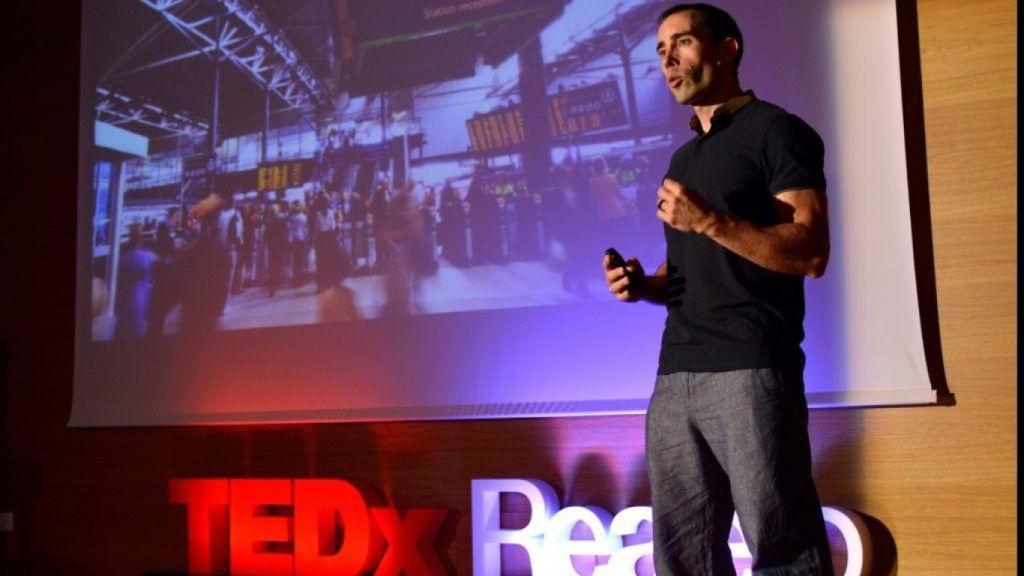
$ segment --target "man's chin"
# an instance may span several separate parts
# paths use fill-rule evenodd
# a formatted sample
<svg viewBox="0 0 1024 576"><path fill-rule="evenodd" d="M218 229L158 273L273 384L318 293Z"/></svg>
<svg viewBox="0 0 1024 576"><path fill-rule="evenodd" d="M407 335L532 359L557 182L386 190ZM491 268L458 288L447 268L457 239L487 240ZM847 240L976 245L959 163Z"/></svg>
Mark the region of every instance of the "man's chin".
<svg viewBox="0 0 1024 576"><path fill-rule="evenodd" d="M693 94L682 92L677 92L672 94L677 103L681 105L691 105L693 100Z"/></svg>

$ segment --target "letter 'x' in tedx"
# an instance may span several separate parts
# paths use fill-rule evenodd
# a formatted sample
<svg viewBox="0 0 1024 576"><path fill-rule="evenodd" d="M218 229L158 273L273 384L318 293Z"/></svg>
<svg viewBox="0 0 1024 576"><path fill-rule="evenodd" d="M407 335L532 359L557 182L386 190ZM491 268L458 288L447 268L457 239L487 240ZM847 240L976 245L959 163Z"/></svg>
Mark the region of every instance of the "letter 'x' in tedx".
<svg viewBox="0 0 1024 576"><path fill-rule="evenodd" d="M412 574L432 576L436 575L441 576L447 572L433 548L433 541L447 514L447 510L441 509L413 508L405 511L404 518L400 518L398 510L393 508L372 508L372 514L389 544L374 576L399 576L403 574Z"/></svg>

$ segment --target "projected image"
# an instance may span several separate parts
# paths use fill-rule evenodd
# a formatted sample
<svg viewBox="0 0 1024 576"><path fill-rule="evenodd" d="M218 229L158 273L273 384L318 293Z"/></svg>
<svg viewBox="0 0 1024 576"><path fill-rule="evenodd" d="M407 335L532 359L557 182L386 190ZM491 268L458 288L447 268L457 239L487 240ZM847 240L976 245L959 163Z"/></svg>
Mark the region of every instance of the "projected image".
<svg viewBox="0 0 1024 576"><path fill-rule="evenodd" d="M556 304L606 298L599 262L606 246L652 261L664 254L661 226L654 216L655 193L669 155L679 143L680 130L670 130L671 98L664 88L653 46L660 0L578 0L402 0L385 3L357 0L238 0L210 1L91 0L84 5L85 59L98 81L91 88L94 132L90 143L92 222L92 339L103 340Z"/></svg>
<svg viewBox="0 0 1024 576"><path fill-rule="evenodd" d="M600 260L607 247L638 258L650 273L666 262L665 232L656 214L656 191L675 151L692 138L692 107L677 105L665 83L656 49L657 17L671 2L660 0L85 0L82 13L75 380L71 426L111 426L487 418L639 413L649 405L666 319L664 306L620 303L605 288ZM744 32L740 86L806 120L824 143L831 255L826 276L805 282L805 390L811 407L935 403L924 354L911 229L907 145L918 136L904 129L901 54L917 54L894 0L719 0Z"/></svg>

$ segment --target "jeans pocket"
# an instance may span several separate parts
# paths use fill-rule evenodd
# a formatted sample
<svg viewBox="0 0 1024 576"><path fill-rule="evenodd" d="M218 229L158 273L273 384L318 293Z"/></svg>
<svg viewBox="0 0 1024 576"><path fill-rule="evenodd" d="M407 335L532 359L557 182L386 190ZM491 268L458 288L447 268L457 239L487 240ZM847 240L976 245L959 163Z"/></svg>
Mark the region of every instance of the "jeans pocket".
<svg viewBox="0 0 1024 576"><path fill-rule="evenodd" d="M771 396L777 396L783 394L784 390L784 380L780 371L774 368L761 368L755 370L755 379L758 383L764 392Z"/></svg>

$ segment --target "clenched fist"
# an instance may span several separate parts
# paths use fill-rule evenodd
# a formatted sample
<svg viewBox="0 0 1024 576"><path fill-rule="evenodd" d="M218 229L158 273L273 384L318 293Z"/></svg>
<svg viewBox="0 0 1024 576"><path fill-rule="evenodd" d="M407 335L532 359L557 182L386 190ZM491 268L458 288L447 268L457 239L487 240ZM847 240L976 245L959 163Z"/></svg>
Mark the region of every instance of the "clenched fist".
<svg viewBox="0 0 1024 576"><path fill-rule="evenodd" d="M720 215L706 201L699 193L673 180L666 178L657 192L658 200L657 217L671 227L681 232L694 232L700 234L704 234L719 221Z"/></svg>

